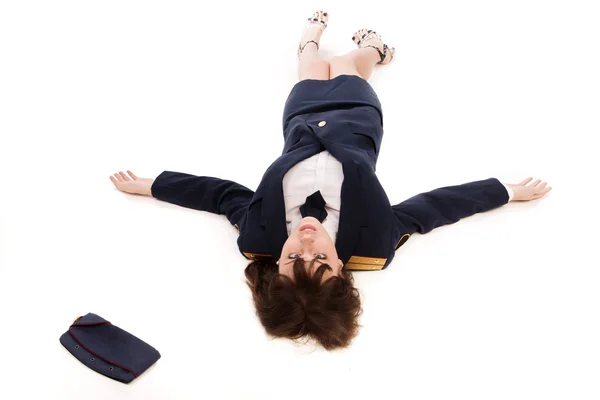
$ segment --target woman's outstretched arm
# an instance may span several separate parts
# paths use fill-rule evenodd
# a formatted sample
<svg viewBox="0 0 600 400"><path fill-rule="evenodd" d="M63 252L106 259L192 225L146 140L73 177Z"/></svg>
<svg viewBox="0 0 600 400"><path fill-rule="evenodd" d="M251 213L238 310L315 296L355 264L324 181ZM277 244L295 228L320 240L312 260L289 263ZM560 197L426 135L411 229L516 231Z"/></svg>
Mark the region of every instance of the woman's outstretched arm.
<svg viewBox="0 0 600 400"><path fill-rule="evenodd" d="M461 219L477 213L488 211L506 204L509 200L509 195L507 191L507 187L511 189L513 193L511 201L527 201L541 198L550 191L552 187L546 187L546 183L539 180L527 185L533 178L528 178L517 184L508 184L504 185L495 178L442 188L414 196L392 207L395 217L401 224L405 233L412 233L417 232L423 234L441 226L454 223Z"/></svg>
<svg viewBox="0 0 600 400"><path fill-rule="evenodd" d="M137 177L134 173L128 170L126 174L120 171L109 178L117 189L127 193L154 197L154 198L184 207L202 211L225 215L232 225L238 224L253 196L253 191L235 182L212 177L196 176L188 174L169 171L162 172L156 179L142 178Z"/></svg>

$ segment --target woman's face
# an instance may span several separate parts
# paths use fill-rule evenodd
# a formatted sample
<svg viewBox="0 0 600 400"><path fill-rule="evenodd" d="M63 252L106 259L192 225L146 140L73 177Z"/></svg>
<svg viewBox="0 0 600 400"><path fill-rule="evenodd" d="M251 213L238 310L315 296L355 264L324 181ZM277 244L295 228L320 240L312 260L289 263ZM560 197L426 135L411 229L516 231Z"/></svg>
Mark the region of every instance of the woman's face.
<svg viewBox="0 0 600 400"><path fill-rule="evenodd" d="M334 242L322 225L316 218L310 217L304 217L290 234L282 249L282 252L278 263L279 267L279 273L288 276L293 279L293 269L294 261L299 258L303 259L305 263L305 267L309 268L311 262L316 259L313 269L316 270L320 264L328 264L332 269L332 271L326 271L323 277L323 281L334 275L338 275L343 265L342 261L338 257Z"/></svg>

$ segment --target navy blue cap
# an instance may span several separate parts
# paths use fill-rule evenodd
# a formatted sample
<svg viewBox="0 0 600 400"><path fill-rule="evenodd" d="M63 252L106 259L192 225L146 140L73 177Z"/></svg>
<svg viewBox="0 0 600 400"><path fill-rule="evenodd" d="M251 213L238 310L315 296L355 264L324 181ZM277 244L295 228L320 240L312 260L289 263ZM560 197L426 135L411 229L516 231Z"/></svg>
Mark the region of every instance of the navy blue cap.
<svg viewBox="0 0 600 400"><path fill-rule="evenodd" d="M84 316L78 318L60 338L60 342L69 352L90 369L108 377L124 383L129 383L139 376L157 361L161 356L157 350L143 341L99 316L93 313L89 313Z"/></svg>

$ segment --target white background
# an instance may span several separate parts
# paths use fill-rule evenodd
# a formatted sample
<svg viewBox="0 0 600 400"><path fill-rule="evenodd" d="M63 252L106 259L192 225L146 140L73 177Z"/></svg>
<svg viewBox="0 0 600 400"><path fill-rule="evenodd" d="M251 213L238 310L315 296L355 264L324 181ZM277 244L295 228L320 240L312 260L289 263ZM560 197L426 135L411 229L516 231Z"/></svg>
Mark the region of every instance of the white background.
<svg viewBox="0 0 600 400"><path fill-rule="evenodd" d="M140 1L1 1L0 5L0 308L0 399L295 399L305 398L500 399L600 399L600 277L598 257L598 136L600 132L600 33L597 1L431 1L409 2L357 1L246 2ZM393 203L436 187L495 177L511 184L531 175L548 181L555 189L541 201L507 206L409 240L386 271L354 273L365 306L360 334L349 349L334 352L267 338L257 318L242 274L247 263L234 244L238 234L225 218L117 192L107 176L127 168L146 178L171 170L234 180L254 189L282 147L281 118L285 99L296 80L296 49L305 18L322 7L332 15L321 45L325 57L354 49L350 36L359 28L376 29L397 51L397 61L378 69L370 81L383 102L385 133L377 172ZM130 386L113 381L82 366L57 341L75 317L94 311L158 348L163 358Z"/></svg>

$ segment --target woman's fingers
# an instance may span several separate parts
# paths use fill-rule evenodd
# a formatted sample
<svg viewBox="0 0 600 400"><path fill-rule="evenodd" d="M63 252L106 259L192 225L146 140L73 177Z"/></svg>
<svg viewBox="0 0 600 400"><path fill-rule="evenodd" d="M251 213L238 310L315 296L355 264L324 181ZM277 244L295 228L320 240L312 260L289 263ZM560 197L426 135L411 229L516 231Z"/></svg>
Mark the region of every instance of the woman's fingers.
<svg viewBox="0 0 600 400"><path fill-rule="evenodd" d="M524 186L528 183L534 178L530 177L528 178L527 178L520 182L518 185L523 186Z"/></svg>
<svg viewBox="0 0 600 400"><path fill-rule="evenodd" d="M131 170L127 170L128 175L122 171L116 173L109 177L111 181L117 189L123 192L130 193L138 193L139 187L139 183L133 183L139 179Z"/></svg>
<svg viewBox="0 0 600 400"><path fill-rule="evenodd" d="M531 199L534 200L534 199L538 199L544 196L550 191L551 191L552 187L546 187L548 188L544 188L541 190L537 190L531 195Z"/></svg>
<svg viewBox="0 0 600 400"><path fill-rule="evenodd" d="M531 187L536 187L541 181L542 180L538 179L537 180L533 182L530 186Z"/></svg>
<svg viewBox="0 0 600 400"><path fill-rule="evenodd" d="M128 170L127 169L127 173L130 175L133 180L137 180L139 179L132 171Z"/></svg>
<svg viewBox="0 0 600 400"><path fill-rule="evenodd" d="M548 182L542 182L541 184L536 187L539 190L544 189L546 187L547 183Z"/></svg>
<svg viewBox="0 0 600 400"><path fill-rule="evenodd" d="M118 190L123 191L123 186L122 186L124 182L123 181L119 181L115 176L111 176L109 177L111 181ZM119 174L114 174L117 175Z"/></svg>
<svg viewBox="0 0 600 400"><path fill-rule="evenodd" d="M123 172L119 172L120 176L126 181L131 181L132 179L124 173Z"/></svg>

